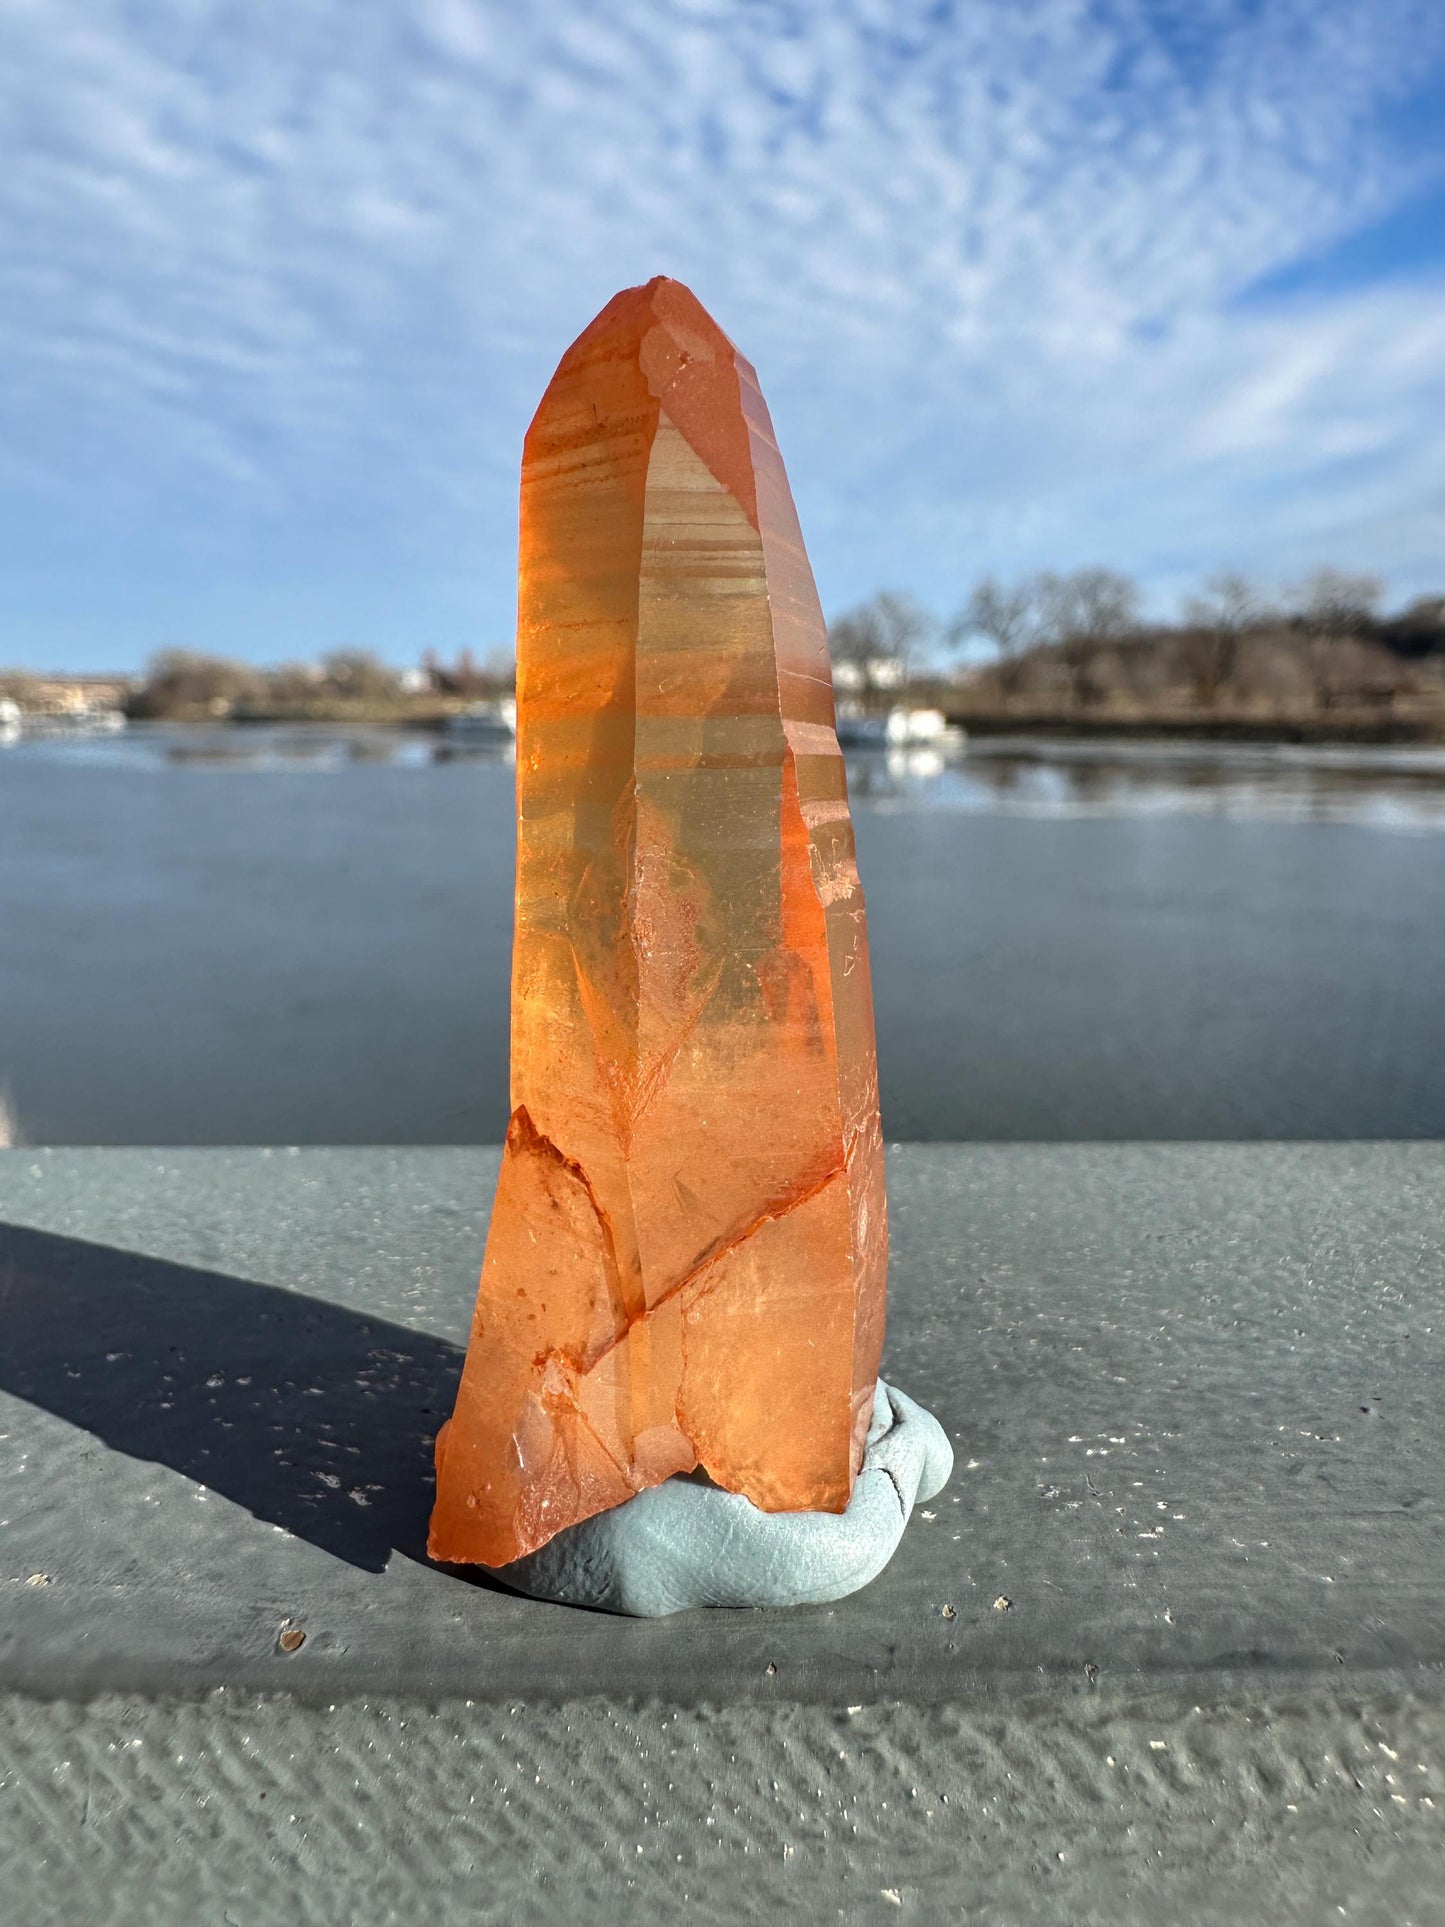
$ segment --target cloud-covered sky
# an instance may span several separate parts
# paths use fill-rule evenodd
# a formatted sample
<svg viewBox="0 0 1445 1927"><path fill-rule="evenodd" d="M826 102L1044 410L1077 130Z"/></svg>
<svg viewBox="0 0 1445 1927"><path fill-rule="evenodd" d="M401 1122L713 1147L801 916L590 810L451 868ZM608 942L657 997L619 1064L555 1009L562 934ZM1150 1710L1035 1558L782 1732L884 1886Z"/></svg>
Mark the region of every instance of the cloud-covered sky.
<svg viewBox="0 0 1445 1927"><path fill-rule="evenodd" d="M0 661L122 667L169 643L275 659L351 643L401 659L506 641L513 613L517 463L525 424L561 351L615 289L665 271L689 282L756 365L776 420L827 609L887 586L905 587L947 612L980 572L1104 562L1137 572L1161 608L1196 576L1226 564L1285 579L1322 560L1382 571L1396 597L1445 586L1445 6L1417 0L541 0L0 0Z"/></svg>

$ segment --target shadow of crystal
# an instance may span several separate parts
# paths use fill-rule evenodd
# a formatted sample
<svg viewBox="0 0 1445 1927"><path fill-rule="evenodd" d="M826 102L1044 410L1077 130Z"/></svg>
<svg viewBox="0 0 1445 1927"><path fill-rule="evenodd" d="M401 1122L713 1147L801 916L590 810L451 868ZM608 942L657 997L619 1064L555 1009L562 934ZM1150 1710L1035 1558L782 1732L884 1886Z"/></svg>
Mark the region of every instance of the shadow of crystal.
<svg viewBox="0 0 1445 1927"><path fill-rule="evenodd" d="M435 1432L454 1402L463 1353L441 1339L299 1293L116 1248L0 1223L0 1388L85 1430L116 1452L169 1467L363 1571L380 1572L394 1549L421 1562L434 1489L432 1451Z"/></svg>

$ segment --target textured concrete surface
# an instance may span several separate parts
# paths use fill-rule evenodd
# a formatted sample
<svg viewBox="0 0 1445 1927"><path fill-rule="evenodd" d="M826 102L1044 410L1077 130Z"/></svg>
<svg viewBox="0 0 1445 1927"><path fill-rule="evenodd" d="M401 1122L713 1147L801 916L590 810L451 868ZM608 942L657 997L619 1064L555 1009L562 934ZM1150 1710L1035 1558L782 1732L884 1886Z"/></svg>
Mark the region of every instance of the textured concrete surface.
<svg viewBox="0 0 1445 1927"><path fill-rule="evenodd" d="M541 1605L425 1564L430 1442L459 1367L496 1157L480 1151L16 1151L0 1154L0 1690L0 1871L26 1920L402 1920L424 1899L440 1918L721 1918L923 1918L1442 1920L1445 1384L1445 1146L910 1147L891 1160L896 1252L885 1372L939 1414L955 1445L958 1471L874 1586L837 1606L634 1622Z"/></svg>
<svg viewBox="0 0 1445 1927"><path fill-rule="evenodd" d="M939 1416L954 1442L958 1469L930 1519L918 1512L890 1569L866 1592L839 1606L638 1626L541 1605L430 1567L422 1555L434 1428L449 1406L472 1299L496 1157L479 1151L16 1151L0 1154L0 1598L0 1685L44 1692L276 1686L328 1699L359 1692L503 1697L636 1691L710 1700L922 1698L1036 1682L1379 1675L1401 1684L1444 1663L1445 1146L1360 1147L915 1147L896 1154L891 1172L896 1249L885 1372ZM277 1648L289 1626L307 1633L295 1655Z"/></svg>
<svg viewBox="0 0 1445 1927"><path fill-rule="evenodd" d="M5 1919L31 1927L228 1927L415 1927L416 1922L655 1927L833 1922L1072 1927L1436 1927L1445 1915L1445 1724L1438 1701L1311 1696L1235 1703L1102 1695L961 1705L683 1707L588 1700L548 1707L353 1700L330 1711L289 1701L0 1703L0 1855Z"/></svg>

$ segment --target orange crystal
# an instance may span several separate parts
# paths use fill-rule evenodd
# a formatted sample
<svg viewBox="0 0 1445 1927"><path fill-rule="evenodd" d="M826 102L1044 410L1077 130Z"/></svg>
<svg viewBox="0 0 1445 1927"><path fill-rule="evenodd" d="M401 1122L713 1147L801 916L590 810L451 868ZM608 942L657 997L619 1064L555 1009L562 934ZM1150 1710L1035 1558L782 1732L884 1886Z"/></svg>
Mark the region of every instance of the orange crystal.
<svg viewBox="0 0 1445 1927"><path fill-rule="evenodd" d="M435 1558L499 1566L539 1547L559 1531L695 1465L767 1511L844 1510L863 1451L884 1334L887 1228L867 936L821 610L773 428L752 369L686 287L661 277L616 296L565 354L527 434L522 471L518 671L518 865L512 997L512 1111L458 1404L437 1442L437 1495L429 1546Z"/></svg>

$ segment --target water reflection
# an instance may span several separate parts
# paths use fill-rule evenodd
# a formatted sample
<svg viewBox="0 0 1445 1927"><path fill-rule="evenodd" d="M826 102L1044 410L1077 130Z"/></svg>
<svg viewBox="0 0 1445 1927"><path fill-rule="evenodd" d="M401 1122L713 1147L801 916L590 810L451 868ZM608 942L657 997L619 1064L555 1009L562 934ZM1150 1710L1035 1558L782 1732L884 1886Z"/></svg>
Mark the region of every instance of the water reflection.
<svg viewBox="0 0 1445 1927"><path fill-rule="evenodd" d="M514 743L459 740L429 729L339 727L318 724L213 726L135 725L119 735L7 737L9 753L40 762L113 769L158 769L258 773L339 773L357 764L413 768L458 762L515 763Z"/></svg>
<svg viewBox="0 0 1445 1927"><path fill-rule="evenodd" d="M1299 747L1193 743L1078 742L1026 738L958 739L941 743L847 751L850 792L855 808L881 813L916 811L1054 818L1184 816L1300 823L1346 822L1386 829L1445 829L1445 748ZM113 769L339 775L358 766L416 769L457 764L514 765L515 743L470 740L429 730L298 725L213 727L137 726L115 735L38 737L7 736L0 749L7 758Z"/></svg>
<svg viewBox="0 0 1445 1927"><path fill-rule="evenodd" d="M849 752L847 759L851 795L857 807L880 811L919 809L1042 817L1183 815L1288 822L1348 822L1395 829L1445 829L1445 749L1423 749L1058 742L1039 739L988 739L951 745Z"/></svg>

